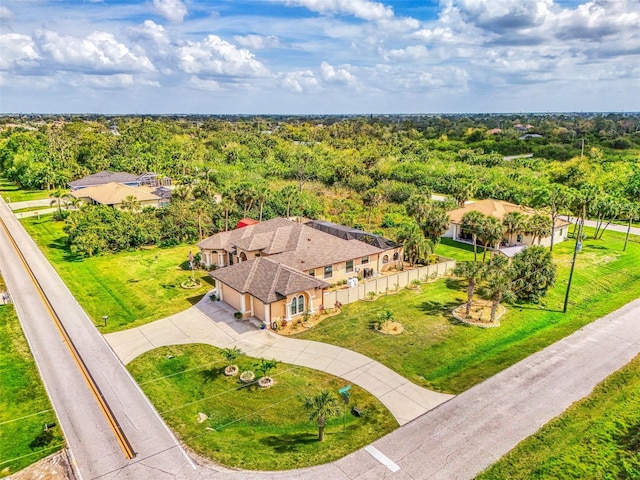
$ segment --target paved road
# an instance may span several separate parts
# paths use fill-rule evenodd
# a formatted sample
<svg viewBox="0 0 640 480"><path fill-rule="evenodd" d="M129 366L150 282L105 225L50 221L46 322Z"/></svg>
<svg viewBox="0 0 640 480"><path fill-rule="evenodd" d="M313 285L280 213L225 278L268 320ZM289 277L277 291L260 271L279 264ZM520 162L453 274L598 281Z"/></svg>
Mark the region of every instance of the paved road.
<svg viewBox="0 0 640 480"><path fill-rule="evenodd" d="M77 378L77 367L69 360L66 348L55 330L2 232L0 232L0 267L15 302L22 323L72 451L84 478L127 479L315 479L358 480L387 478L406 479L470 479L575 401L589 394L593 387L640 352L640 300L635 301L515 365L425 414L367 447L328 465L284 472L243 472L208 466L194 470L120 363L49 265L0 199L0 215L18 235L18 240L45 289L52 296L55 309L62 314L72 337L78 344L106 397L139 454L134 461L125 461L87 389Z"/></svg>
<svg viewBox="0 0 640 480"><path fill-rule="evenodd" d="M133 461L126 459L96 401L87 386L37 292L12 248L4 230L0 230L0 267L29 343L58 417L77 467L83 479L104 478L156 479L159 470L179 476L183 472L195 472L190 461L121 363L85 314L47 261L0 198L0 215L11 231L59 315L120 424L138 455Z"/></svg>
<svg viewBox="0 0 640 480"><path fill-rule="evenodd" d="M628 225L610 224L606 229L610 231L615 231L625 233L628 231ZM593 220L585 220L585 225L591 227L595 228L597 226L597 222ZM640 228L635 227L631 227L630 232L631 235L635 235L640 236ZM567 220L571 222L571 223L575 223L577 219L574 217L567 217Z"/></svg>
<svg viewBox="0 0 640 480"><path fill-rule="evenodd" d="M267 330L259 330L247 322L236 320L233 316L234 310L223 302L212 302L206 295L197 305L170 317L139 327L106 335L107 340L125 365L144 352L163 346L176 344L205 343L221 348L236 346L248 355L255 357L271 358L287 363L316 369L340 377L365 389L377 397L392 413L400 425L404 425L453 397L426 389L414 384L387 367L357 352L324 343L284 337Z"/></svg>

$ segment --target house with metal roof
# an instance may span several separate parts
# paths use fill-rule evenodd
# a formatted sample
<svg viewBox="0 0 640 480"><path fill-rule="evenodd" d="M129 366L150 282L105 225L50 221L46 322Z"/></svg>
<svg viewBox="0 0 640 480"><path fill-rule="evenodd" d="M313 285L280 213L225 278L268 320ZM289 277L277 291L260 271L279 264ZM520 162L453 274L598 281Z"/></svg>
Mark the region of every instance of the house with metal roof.
<svg viewBox="0 0 640 480"><path fill-rule="evenodd" d="M218 233L198 243L204 265L219 267L210 274L217 281L219 297L239 311L245 317L255 316L267 324L280 318L288 320L305 312L314 313L322 303L322 292L332 284L346 282L350 279L371 277L379 273L402 265L403 255L402 246L382 237L335 224L315 221L302 224L282 218L276 218L230 231Z"/></svg>

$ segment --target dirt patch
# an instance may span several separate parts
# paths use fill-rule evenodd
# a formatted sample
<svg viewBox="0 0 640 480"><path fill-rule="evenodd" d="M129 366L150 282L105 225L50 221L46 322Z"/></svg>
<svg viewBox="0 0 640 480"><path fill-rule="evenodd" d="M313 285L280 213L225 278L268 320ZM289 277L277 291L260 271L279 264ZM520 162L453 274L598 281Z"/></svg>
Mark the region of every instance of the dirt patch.
<svg viewBox="0 0 640 480"><path fill-rule="evenodd" d="M404 327L401 323L394 321L388 320L381 323L375 330L380 333L387 335L396 335L400 334L404 331Z"/></svg>
<svg viewBox="0 0 640 480"><path fill-rule="evenodd" d="M495 320L491 323L491 301L483 300L476 300L471 303L470 315L466 315L466 303L453 310L453 315L456 319L465 323L485 328L496 327L500 325L499 319L506 313L506 308L500 304L497 309Z"/></svg>
<svg viewBox="0 0 640 480"><path fill-rule="evenodd" d="M66 449L63 450L47 457L32 465L8 477L12 480L77 480L74 474L70 464Z"/></svg>

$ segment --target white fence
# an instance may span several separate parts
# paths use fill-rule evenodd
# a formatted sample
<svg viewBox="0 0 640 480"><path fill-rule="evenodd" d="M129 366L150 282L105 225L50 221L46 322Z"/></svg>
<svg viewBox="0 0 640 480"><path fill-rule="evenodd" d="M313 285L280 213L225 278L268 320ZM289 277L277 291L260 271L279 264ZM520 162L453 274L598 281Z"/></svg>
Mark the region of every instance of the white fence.
<svg viewBox="0 0 640 480"><path fill-rule="evenodd" d="M401 271L394 274L377 277L360 283L356 286L337 290L324 293L323 306L332 307L337 301L344 305L366 298L369 292L374 292L377 294L389 292L405 287L415 280L426 281L424 280L436 277L441 277L454 268L456 264L455 260L447 259L442 259L443 261L429 265Z"/></svg>

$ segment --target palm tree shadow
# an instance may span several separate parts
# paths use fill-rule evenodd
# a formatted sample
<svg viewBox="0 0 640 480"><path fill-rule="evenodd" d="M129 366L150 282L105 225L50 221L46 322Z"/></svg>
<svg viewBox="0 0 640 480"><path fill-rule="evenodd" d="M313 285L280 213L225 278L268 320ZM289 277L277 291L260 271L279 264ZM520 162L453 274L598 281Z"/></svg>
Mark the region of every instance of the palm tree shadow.
<svg viewBox="0 0 640 480"><path fill-rule="evenodd" d="M297 433L295 434L290 434L274 435L261 439L260 442L267 446L271 447L275 452L280 453L294 452L299 450L299 446L318 442L317 434L305 433Z"/></svg>
<svg viewBox="0 0 640 480"><path fill-rule="evenodd" d="M454 309L464 302L464 300L460 300L458 301L446 302L426 301L419 305L420 310L428 315L442 315L453 318L451 313L453 309Z"/></svg>
<svg viewBox="0 0 640 480"><path fill-rule="evenodd" d="M201 377L202 376L205 383L212 382L219 378L220 376L224 375L224 368L210 368L212 369L207 369L200 372Z"/></svg>

